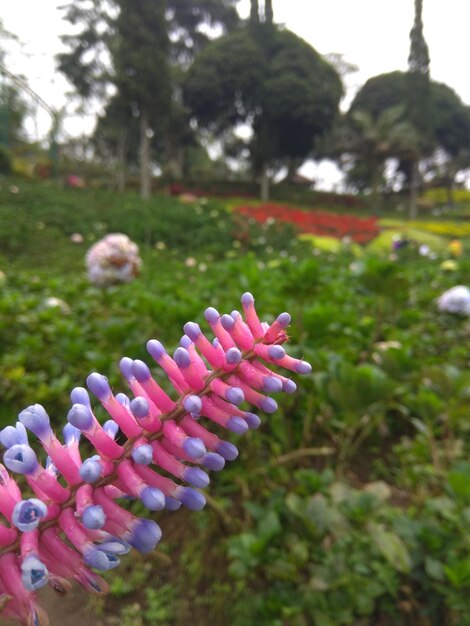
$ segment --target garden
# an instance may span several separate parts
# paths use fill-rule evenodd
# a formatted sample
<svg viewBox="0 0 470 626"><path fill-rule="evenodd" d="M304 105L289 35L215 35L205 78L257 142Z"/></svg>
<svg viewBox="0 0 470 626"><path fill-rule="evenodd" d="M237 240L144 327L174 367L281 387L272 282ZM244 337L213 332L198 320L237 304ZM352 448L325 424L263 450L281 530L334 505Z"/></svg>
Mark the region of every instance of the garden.
<svg viewBox="0 0 470 626"><path fill-rule="evenodd" d="M261 320L271 323L284 311L292 313L287 353L312 364L312 374L294 377L297 393L275 396L280 408L273 414L260 411L261 426L243 436L231 433L229 439L239 447L240 457L212 477L203 511L150 512L164 531L161 544L150 554L123 556L121 566L105 575L111 594L92 597L85 608L81 594L77 611L95 624L147 625L294 626L469 625L470 551L468 528L470 517L470 396L468 296L441 297L449 288L468 284L470 265L465 206L458 212L408 222L397 213L387 219L355 215L346 205L339 218L327 207L310 208L280 203L267 207L243 198L181 198L161 194L143 201L134 193L117 194L96 189L65 189L51 182L3 179L0 191L0 421L2 428L13 423L20 410L38 402L45 407L58 434L70 409L69 392L93 371L105 374L115 392L127 389L119 369L120 358L146 359L145 343L152 337L163 341L169 353L176 349L188 319L210 332L202 311L209 306L225 313L239 307L242 293L253 293ZM134 281L114 285L93 284L86 273L85 256L90 247L109 233L124 233L138 245L142 266ZM52 616L67 612L68 597L54 601L46 597ZM142 503L129 504L136 516L143 513Z"/></svg>

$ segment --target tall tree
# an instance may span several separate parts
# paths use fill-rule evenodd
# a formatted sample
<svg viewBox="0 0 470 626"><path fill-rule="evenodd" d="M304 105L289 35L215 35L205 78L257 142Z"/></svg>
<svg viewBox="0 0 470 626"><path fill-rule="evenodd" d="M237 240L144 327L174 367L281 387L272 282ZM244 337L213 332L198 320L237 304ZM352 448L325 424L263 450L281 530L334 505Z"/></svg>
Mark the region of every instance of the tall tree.
<svg viewBox="0 0 470 626"><path fill-rule="evenodd" d="M273 23L273 11L272 0L265 0L265 22L269 24Z"/></svg>
<svg viewBox="0 0 470 626"><path fill-rule="evenodd" d="M200 126L220 135L240 123L249 124L253 132L250 148L252 167L262 181L262 196L267 197L268 169L289 159L305 159L313 149L316 140L324 134L334 121L342 91L342 84L335 70L308 44L289 31L277 29L273 24L252 24L247 28L213 42L198 56L188 72L185 84L185 98Z"/></svg>
<svg viewBox="0 0 470 626"><path fill-rule="evenodd" d="M253 23L258 23L260 20L259 10L260 11L259 5L259 1L257 0L251 0L250 11L250 22Z"/></svg>
<svg viewBox="0 0 470 626"><path fill-rule="evenodd" d="M410 33L410 51L408 59L408 99L409 118L421 135L421 155L427 153L432 145L431 138L431 129L429 112L430 86L429 68L430 64L429 51L424 37L422 16L423 0L414 0L415 13L414 23ZM410 182L410 196L409 203L410 217L415 219L417 212L417 195L419 180L419 157L412 160L410 164L411 177Z"/></svg>
<svg viewBox="0 0 470 626"><path fill-rule="evenodd" d="M101 147L115 141L115 151L120 153L122 159L132 154L127 148L135 144L128 134L135 132L136 115L140 121L141 149L141 193L148 194L148 162L152 145L158 145L161 152L166 151L172 154L178 151L177 143L181 137L186 141L186 133L175 132L175 119L188 124L188 116L182 115L182 110L179 84L181 71L187 67L196 53L210 41L211 27L217 27L224 32L237 26L238 16L234 7L237 0L142 0L136 2L121 0L75 0L65 7L65 18L77 28L77 32L61 38L70 50L58 56L58 67L72 83L81 97L87 100L99 95L106 103L114 91L112 106L105 107L106 124L102 116L98 133L105 133L96 139ZM165 142L152 141L152 135L165 136ZM119 168L122 187L123 162ZM123 125L123 115L129 117Z"/></svg>

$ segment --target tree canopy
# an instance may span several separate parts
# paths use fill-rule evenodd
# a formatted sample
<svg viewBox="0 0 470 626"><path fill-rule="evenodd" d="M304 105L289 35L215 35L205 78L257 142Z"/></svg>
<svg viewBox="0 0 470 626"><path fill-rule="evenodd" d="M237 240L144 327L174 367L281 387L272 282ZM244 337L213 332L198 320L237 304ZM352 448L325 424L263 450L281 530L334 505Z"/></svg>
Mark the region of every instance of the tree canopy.
<svg viewBox="0 0 470 626"><path fill-rule="evenodd" d="M200 126L218 135L239 124L249 124L254 132L250 147L252 164L259 171L275 162L293 158L305 159L312 151L316 140L332 126L338 111L338 106L342 93L342 84L337 72L311 46L288 30L281 30L269 23L251 23L248 27L215 41L198 56L188 72L184 85L184 97Z"/></svg>

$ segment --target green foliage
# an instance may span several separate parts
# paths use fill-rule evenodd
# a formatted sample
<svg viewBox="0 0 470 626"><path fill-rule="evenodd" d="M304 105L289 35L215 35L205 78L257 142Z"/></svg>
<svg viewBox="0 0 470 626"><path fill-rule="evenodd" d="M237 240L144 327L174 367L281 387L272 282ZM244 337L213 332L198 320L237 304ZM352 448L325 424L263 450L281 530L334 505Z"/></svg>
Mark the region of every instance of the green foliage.
<svg viewBox="0 0 470 626"><path fill-rule="evenodd" d="M10 154L5 149L0 146L0 175L10 175L12 168L12 163Z"/></svg>

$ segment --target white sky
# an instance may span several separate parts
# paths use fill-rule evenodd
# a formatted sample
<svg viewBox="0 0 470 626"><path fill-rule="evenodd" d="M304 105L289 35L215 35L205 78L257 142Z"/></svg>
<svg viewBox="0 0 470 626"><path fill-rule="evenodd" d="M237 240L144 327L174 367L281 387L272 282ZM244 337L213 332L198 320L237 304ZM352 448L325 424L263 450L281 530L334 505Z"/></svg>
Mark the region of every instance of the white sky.
<svg viewBox="0 0 470 626"><path fill-rule="evenodd" d="M275 21L284 25L306 40L321 54L341 53L348 62L358 66L360 70L346 78L347 102L369 77L389 71L406 69L409 46L409 35L414 15L414 1L409 0L273 0ZM10 57L10 71L24 74L35 91L54 108L59 108L67 102L65 94L68 88L66 81L54 68L54 55L62 48L58 37L70 28L62 19L57 8L68 0L0 0L0 15L5 27L19 37L23 45L20 53L18 46ZM430 51L432 79L448 84L457 92L465 103L470 104L470 83L468 65L470 61L470 0L424 0L423 16L424 34ZM65 129L76 135L90 130L90 119L75 119L68 122ZM42 137L47 131L49 124L47 116L38 116L36 132ZM240 0L238 5L241 16L248 16L250 0Z"/></svg>

